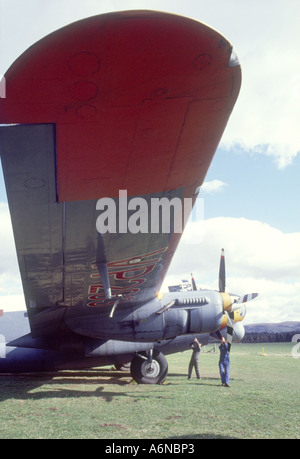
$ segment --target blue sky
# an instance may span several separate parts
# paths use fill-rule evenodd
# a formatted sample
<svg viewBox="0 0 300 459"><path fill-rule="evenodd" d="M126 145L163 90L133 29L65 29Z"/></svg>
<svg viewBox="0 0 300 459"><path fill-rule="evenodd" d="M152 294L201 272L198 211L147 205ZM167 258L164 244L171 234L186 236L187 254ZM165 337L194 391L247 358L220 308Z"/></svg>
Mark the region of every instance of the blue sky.
<svg viewBox="0 0 300 459"><path fill-rule="evenodd" d="M219 180L224 183L222 190L205 196L205 218L223 215L234 217L248 216L247 218L263 221L285 232L298 232L300 227L300 209L299 205L300 191L300 157L294 158L292 163L281 170L271 158L265 155L245 152L237 146L230 150L219 148L206 177L206 181Z"/></svg>
<svg viewBox="0 0 300 459"><path fill-rule="evenodd" d="M199 286L217 288L217 274L221 247L225 248L228 283L228 288L240 293L259 292L261 296L248 307L247 323L268 321L300 320L300 180L300 128L300 77L299 36L300 0L160 0L0 0L0 74L5 72L15 59L32 44L49 33L75 20L101 13L130 9L149 9L165 11L191 17L207 24L221 32L233 45L242 67L242 87L239 97L200 194L204 199L204 222L188 224L165 283L172 284L194 273ZM21 303L21 290L4 193L0 179L0 215L1 219L0 238L0 307L11 300L15 305L18 297Z"/></svg>

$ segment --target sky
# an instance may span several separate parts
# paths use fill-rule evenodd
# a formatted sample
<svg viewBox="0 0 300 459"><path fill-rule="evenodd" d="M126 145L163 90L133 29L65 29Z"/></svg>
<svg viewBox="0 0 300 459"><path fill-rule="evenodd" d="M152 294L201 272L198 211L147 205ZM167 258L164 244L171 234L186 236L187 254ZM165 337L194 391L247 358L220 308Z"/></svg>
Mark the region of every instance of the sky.
<svg viewBox="0 0 300 459"><path fill-rule="evenodd" d="M227 281L227 291L242 294L258 292L260 296L248 304L245 323L300 321L300 131L300 70L299 39L300 1L295 0L147 0L130 1L126 0L0 0L0 74L4 74L17 57L35 42L54 30L80 19L102 13L133 9L158 10L190 17L206 24L217 30L231 42L242 66L242 86L240 94L199 195L204 203L204 220L191 222L187 225L163 286L176 284L189 277L192 271L199 288L218 288L218 273L221 248L225 249ZM0 308L10 304L23 306L22 292L3 182L0 177Z"/></svg>

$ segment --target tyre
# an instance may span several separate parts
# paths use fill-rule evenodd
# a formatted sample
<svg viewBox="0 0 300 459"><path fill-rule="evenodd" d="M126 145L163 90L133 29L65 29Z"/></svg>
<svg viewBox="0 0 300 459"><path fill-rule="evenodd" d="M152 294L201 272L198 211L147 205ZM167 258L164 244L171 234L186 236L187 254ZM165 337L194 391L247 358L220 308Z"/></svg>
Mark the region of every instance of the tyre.
<svg viewBox="0 0 300 459"><path fill-rule="evenodd" d="M166 378L168 371L168 364L166 358L161 352L153 350L152 362L148 359L145 353L141 353L136 355L132 360L130 369L132 377L137 383L142 384L162 384Z"/></svg>

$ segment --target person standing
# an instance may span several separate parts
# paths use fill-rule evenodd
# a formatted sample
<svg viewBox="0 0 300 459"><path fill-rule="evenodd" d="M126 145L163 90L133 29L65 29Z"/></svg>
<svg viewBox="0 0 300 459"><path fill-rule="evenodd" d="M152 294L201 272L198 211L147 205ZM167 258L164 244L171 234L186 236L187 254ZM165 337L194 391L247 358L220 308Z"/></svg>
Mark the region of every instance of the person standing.
<svg viewBox="0 0 300 459"><path fill-rule="evenodd" d="M201 351L202 344L200 343L199 342L197 338L194 338L193 342L191 343L190 347L193 351L189 364L188 375L188 379L190 379L192 375L193 368L195 368L196 375L198 380L200 380L199 360L199 356Z"/></svg>
<svg viewBox="0 0 300 459"><path fill-rule="evenodd" d="M221 343L219 347L220 353L219 365L220 373L222 384L222 386L229 387L230 387L229 383L230 363L230 356L228 348L228 344L225 339L224 336L221 341Z"/></svg>

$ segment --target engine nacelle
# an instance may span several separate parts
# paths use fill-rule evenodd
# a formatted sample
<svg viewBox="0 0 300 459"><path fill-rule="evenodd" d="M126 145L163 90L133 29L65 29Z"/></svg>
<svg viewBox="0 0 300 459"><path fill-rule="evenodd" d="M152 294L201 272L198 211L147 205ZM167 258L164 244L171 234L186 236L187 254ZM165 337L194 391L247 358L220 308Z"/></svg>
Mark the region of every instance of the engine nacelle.
<svg viewBox="0 0 300 459"><path fill-rule="evenodd" d="M79 334L96 339L139 342L156 342L170 339L183 334L202 333L210 333L220 328L223 312L223 302L219 292L210 292L200 297L198 292L189 292L189 296L179 296L171 301L167 299L163 306L157 298L134 310L130 307L117 308L111 318L108 310L103 309L99 310L88 309L76 311L71 308L66 312L65 321L70 329Z"/></svg>
<svg viewBox="0 0 300 459"><path fill-rule="evenodd" d="M190 320L190 324L188 333L210 333L216 330L220 327L222 320L222 309L215 305L204 305L204 306L189 310Z"/></svg>

